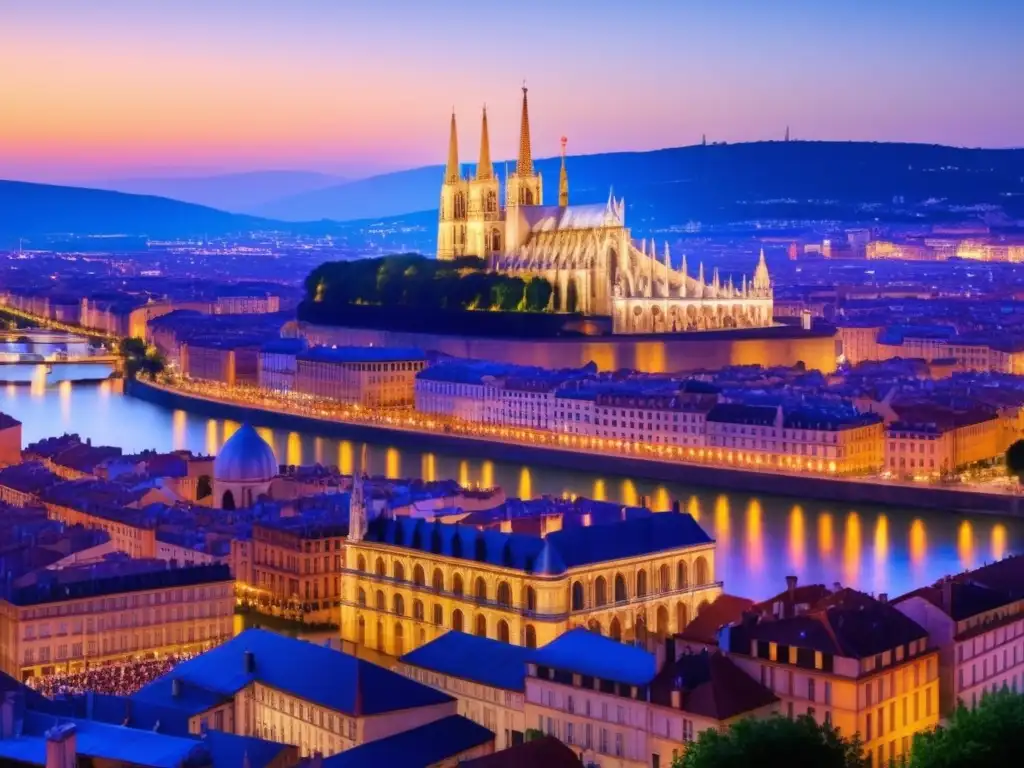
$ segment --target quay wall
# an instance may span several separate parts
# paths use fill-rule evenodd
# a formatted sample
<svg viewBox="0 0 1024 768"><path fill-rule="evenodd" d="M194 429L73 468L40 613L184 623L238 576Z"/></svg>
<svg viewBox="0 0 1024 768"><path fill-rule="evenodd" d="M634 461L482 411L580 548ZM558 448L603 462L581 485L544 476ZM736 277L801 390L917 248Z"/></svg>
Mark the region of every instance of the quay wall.
<svg viewBox="0 0 1024 768"><path fill-rule="evenodd" d="M593 361L602 372L626 368L655 373L721 368L734 365L790 366L802 361L809 368L831 373L836 367L837 353L835 329L831 327L809 330L791 326L670 334L556 337L552 338L504 338L391 330L364 327L320 325L298 321L294 332L315 345L413 347L464 358L482 359L549 368L579 367Z"/></svg>
<svg viewBox="0 0 1024 768"><path fill-rule="evenodd" d="M473 437L440 433L430 433L382 425L346 423L263 409L191 395L139 381L130 381L125 388L127 394L169 409L180 409L214 418L227 418L256 425L375 443L385 441L397 447L453 453L469 453L476 457L511 463L536 464L573 471L617 475L741 492L810 499L856 505L874 505L948 510L952 513L986 513L1010 516L1022 516L1022 497L949 488L852 479L763 472L704 464L691 464L595 453L545 446L509 444Z"/></svg>

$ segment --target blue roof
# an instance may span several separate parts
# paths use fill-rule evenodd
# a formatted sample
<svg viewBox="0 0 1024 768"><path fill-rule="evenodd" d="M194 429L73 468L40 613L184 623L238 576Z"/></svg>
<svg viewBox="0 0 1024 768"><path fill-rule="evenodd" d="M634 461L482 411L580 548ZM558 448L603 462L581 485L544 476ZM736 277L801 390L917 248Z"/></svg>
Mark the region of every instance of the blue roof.
<svg viewBox="0 0 1024 768"><path fill-rule="evenodd" d="M249 768L265 768L280 756L289 746L285 744L247 736L242 736L215 730L207 730L203 738L203 742L209 751L214 768L221 766L244 766L247 757Z"/></svg>
<svg viewBox="0 0 1024 768"><path fill-rule="evenodd" d="M452 715L422 726L364 744L323 760L323 768L411 768L427 768L493 740L495 733L461 715Z"/></svg>
<svg viewBox="0 0 1024 768"><path fill-rule="evenodd" d="M506 690L523 691L525 687L526 664L537 650L452 630L401 657L401 662L455 677Z"/></svg>
<svg viewBox="0 0 1024 768"><path fill-rule="evenodd" d="M648 685L657 673L655 656L640 648L624 644L581 627L569 631L535 652L531 659L532 663L605 680L639 686Z"/></svg>
<svg viewBox="0 0 1024 768"><path fill-rule="evenodd" d="M413 360L420 361L427 359L424 350L416 348L378 347L363 347L347 346L339 347L315 346L297 355L299 359L344 363L365 362L392 362Z"/></svg>
<svg viewBox="0 0 1024 768"><path fill-rule="evenodd" d="M366 536L367 540L520 570L543 575L559 575L571 568L713 542L708 535L689 514L668 512L635 517L602 525L574 526L562 529L543 538L529 534L505 533L495 529L479 530L474 527L406 517L392 519L380 517L371 522Z"/></svg>
<svg viewBox="0 0 1024 768"><path fill-rule="evenodd" d="M448 695L371 663L326 647L259 629L249 629L221 645L177 666L173 670L136 693L132 699L175 707L182 706L195 714L210 708L255 681L335 711L352 716L365 716L453 701ZM246 671L246 651L253 655L254 671ZM173 696L174 679L182 681L180 696Z"/></svg>
<svg viewBox="0 0 1024 768"><path fill-rule="evenodd" d="M98 758L148 768L177 768L191 757L201 755L204 751L203 743L195 739L173 736L87 720L61 718L61 724L70 723L75 726L76 749L79 756ZM56 725L54 716L26 710L24 717L22 735L17 738L0 739L0 762L12 760L33 765L46 765L46 731Z"/></svg>

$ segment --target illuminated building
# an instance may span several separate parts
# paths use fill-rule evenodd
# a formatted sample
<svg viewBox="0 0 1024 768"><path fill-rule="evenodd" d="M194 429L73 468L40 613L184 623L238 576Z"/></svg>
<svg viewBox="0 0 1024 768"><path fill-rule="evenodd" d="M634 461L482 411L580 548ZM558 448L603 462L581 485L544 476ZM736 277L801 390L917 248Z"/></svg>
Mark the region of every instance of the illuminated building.
<svg viewBox="0 0 1024 768"><path fill-rule="evenodd" d="M396 671L445 692L458 700L458 713L494 732L497 749L501 749L522 743L528 727L536 727L524 719L524 698L526 665L534 650L524 647L450 630L400 658Z"/></svg>
<svg viewBox="0 0 1024 768"><path fill-rule="evenodd" d="M994 410L976 407L966 410L956 410L925 404L898 409L899 420L890 423L886 428L885 441L885 469L894 476L937 478L973 465L991 461L1003 455L1006 449L1006 425Z"/></svg>
<svg viewBox="0 0 1024 768"><path fill-rule="evenodd" d="M280 297L265 293L255 293L247 294L243 291L233 291L238 295L221 295L216 298L213 307L213 314L260 314L275 313L280 311Z"/></svg>
<svg viewBox="0 0 1024 768"><path fill-rule="evenodd" d="M654 242L635 244L625 223L625 203L610 194L606 204L570 205L564 138L558 206L543 206L542 178L533 166L526 90L524 86L518 156L514 173L505 178L505 208L499 204L499 181L490 158L486 110L483 115L480 156L473 179L463 177L459 163L456 121L452 114L447 164L441 192L437 259L451 259L470 255L486 259L493 270L529 279L542 276L554 287L550 308L556 311L611 316L615 333L665 333L692 330L771 326L773 289L763 252L750 282L744 277L741 285L719 279L717 270L706 280L702 263L695 277L689 274L684 256L680 270L673 269L667 243L661 256Z"/></svg>
<svg viewBox="0 0 1024 768"><path fill-rule="evenodd" d="M1020 590L1024 579L1024 557L1014 556L969 572L947 577L933 585L915 590L894 600L892 604L909 617L928 629L931 643L939 649L941 676L941 711L945 716L951 715L958 703L974 708L984 694L1008 689L1016 693L1024 689L1024 598Z"/></svg>
<svg viewBox="0 0 1024 768"><path fill-rule="evenodd" d="M262 345L259 355L259 362L258 385L262 389L278 392L292 392L295 388L295 384L297 365L297 355L307 348L305 340L293 338L282 338L269 341Z"/></svg>
<svg viewBox="0 0 1024 768"><path fill-rule="evenodd" d="M779 698L720 652L676 654L674 642L670 641L660 669L655 655L576 628L535 652L529 660L526 687L525 715L528 726L559 739L596 764L635 768L670 764L704 729L724 729L741 718L766 716L776 711Z"/></svg>
<svg viewBox="0 0 1024 768"><path fill-rule="evenodd" d="M180 358L179 362L182 373L192 379L218 382L229 386L244 385L257 385L259 378L259 355L263 337L255 335L251 337L226 337L222 336L202 338L194 337L180 344L179 351Z"/></svg>
<svg viewBox="0 0 1024 768"><path fill-rule="evenodd" d="M820 585L797 587L796 577L788 577L788 590L754 607L755 611L719 631L719 645L738 666L775 693L786 716L811 715L818 723L831 722L844 734L859 733L872 768L881 768L908 755L914 734L935 728L939 720L939 655L923 627L886 602L883 594L879 600L847 588L832 592Z"/></svg>
<svg viewBox="0 0 1024 768"><path fill-rule="evenodd" d="M881 417L873 413L862 413L850 407L807 407L787 411L782 406L764 406L724 403L714 407L707 415L707 449L717 455L734 456L737 463L761 463L769 466L807 468L839 474L863 474L877 471L883 464L883 426Z"/></svg>
<svg viewBox="0 0 1024 768"><path fill-rule="evenodd" d="M250 629L198 657L185 661L132 696L132 700L177 710L188 716L192 733L201 733L205 727L239 735L254 736L297 746L302 755L331 755L456 715L456 701L450 696L384 668L330 648L259 629Z"/></svg>
<svg viewBox="0 0 1024 768"><path fill-rule="evenodd" d="M273 480L279 473L279 466L273 448L248 424L244 424L224 443L214 461L213 470L213 491L217 506L227 510L250 507L262 495L268 494Z"/></svg>
<svg viewBox="0 0 1024 768"><path fill-rule="evenodd" d="M73 673L98 664L200 650L222 642L233 635L234 585L228 566L220 565L172 568L162 561L144 561L113 558L105 562L32 573L8 589L0 603L0 651L3 671L19 679L57 673Z"/></svg>
<svg viewBox="0 0 1024 768"><path fill-rule="evenodd" d="M392 519L385 514L368 521L362 479L353 488L340 625L345 647L367 646L397 657L452 629L529 647L542 645L574 626L585 626L617 639L645 641L649 636L664 636L684 628L689 618L718 596L722 586L714 579L715 544L689 515L680 513L623 513L619 521L602 525L565 525L544 537L406 518Z"/></svg>
<svg viewBox="0 0 1024 768"><path fill-rule="evenodd" d="M426 356L422 350L385 347L338 347L316 346L296 355L294 391L301 394L369 407L409 406L413 404L416 375L426 367Z"/></svg>

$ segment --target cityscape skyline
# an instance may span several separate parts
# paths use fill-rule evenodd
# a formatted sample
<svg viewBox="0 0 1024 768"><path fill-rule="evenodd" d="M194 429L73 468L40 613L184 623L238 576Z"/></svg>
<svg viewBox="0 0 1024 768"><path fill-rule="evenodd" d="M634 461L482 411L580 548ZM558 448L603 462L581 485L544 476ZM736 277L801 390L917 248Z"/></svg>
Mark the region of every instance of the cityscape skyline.
<svg viewBox="0 0 1024 768"><path fill-rule="evenodd" d="M0 85L7 116L0 128L0 177L64 182L151 175L187 175L272 169L302 169L357 176L443 162L450 109L458 113L464 156L474 158L481 106L488 105L493 157L515 156L519 87L525 78L534 110L534 145L537 156L557 155L559 136L569 136L569 154L653 149L712 141L782 140L788 126L796 139L902 141L996 147L1024 146L1024 103L1002 95L1013 92L1019 56L1011 33L1024 14L1014 3L993 3L980 15L964 2L905 2L897 8L848 3L744 3L729 10L653 3L639 9L599 0L585 15L570 7L546 9L530 0L471 18L451 3L427 8L402 2L341 8L310 1L298 15L268 3L227 3L181 13L180 5L112 2L88 11L58 0L42 6L0 2L6 24L0 32L0 66L19 74ZM519 45L524 55L507 55Z"/></svg>

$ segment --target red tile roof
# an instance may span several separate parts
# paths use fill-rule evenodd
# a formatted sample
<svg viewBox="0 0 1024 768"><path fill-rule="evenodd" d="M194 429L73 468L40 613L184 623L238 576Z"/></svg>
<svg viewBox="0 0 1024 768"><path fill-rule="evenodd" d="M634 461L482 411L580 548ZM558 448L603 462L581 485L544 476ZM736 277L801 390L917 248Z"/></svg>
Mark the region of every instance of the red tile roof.
<svg viewBox="0 0 1024 768"><path fill-rule="evenodd" d="M703 609L685 628L677 637L687 642L708 645L717 645L717 632L723 626L740 620L744 612L751 609L755 604L752 600L723 593L717 597L715 601Z"/></svg>
<svg viewBox="0 0 1024 768"><path fill-rule="evenodd" d="M581 768L583 764L579 756L569 747L553 736L544 736L494 753L486 756L460 763L460 768Z"/></svg>

